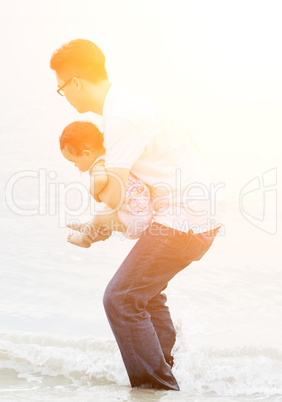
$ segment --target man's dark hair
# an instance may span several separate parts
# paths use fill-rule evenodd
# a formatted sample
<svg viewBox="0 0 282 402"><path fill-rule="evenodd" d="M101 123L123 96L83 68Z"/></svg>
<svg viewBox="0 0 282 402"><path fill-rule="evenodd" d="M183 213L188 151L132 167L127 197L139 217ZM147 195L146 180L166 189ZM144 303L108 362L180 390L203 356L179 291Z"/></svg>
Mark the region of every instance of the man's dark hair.
<svg viewBox="0 0 282 402"><path fill-rule="evenodd" d="M100 150L102 147L104 150L103 143L103 135L96 125L90 122L75 121L65 127L59 139L60 143L60 149L62 150L67 147L72 154L76 155L80 155L83 150L93 150L91 149Z"/></svg>
<svg viewBox="0 0 282 402"><path fill-rule="evenodd" d="M82 78L90 82L97 83L106 79L109 79L105 67L105 57L102 51L91 41L83 39L75 39L64 44L52 53L50 64L51 69L55 70L59 76L65 79L69 79L72 77Z"/></svg>

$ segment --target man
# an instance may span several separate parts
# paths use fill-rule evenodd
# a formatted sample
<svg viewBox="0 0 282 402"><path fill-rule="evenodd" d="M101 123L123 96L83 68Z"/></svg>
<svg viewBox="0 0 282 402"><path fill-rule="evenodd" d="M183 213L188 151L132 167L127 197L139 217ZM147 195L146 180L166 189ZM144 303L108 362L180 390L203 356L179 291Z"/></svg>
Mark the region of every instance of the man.
<svg viewBox="0 0 282 402"><path fill-rule="evenodd" d="M117 209L123 202L129 171L150 186L154 213L153 222L137 242L110 282L105 292L104 303L107 316L120 350L132 387L180 390L177 382L172 373L173 359L171 353L175 340L175 331L166 302L166 297L163 291L174 276L192 262L200 259L210 247L220 227L214 203L215 197L211 198L212 184L201 162L196 148L190 136L177 123L158 107L144 99L110 83L105 67L105 57L99 48L92 42L80 38L64 44L53 53L50 66L56 73L59 93L65 96L69 103L80 113L91 111L102 116L104 136L104 144L106 151L105 166L109 179L106 185L99 195L110 208Z"/></svg>

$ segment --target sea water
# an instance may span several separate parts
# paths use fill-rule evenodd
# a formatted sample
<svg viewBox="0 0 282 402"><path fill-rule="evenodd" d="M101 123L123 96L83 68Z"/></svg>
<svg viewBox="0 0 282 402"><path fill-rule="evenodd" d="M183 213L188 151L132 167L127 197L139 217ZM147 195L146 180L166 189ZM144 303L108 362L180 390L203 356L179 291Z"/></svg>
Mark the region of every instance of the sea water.
<svg viewBox="0 0 282 402"><path fill-rule="evenodd" d="M282 316L281 236L278 232L272 235L251 224L240 212L234 196L227 209L224 234L216 239L211 249L201 261L193 263L174 278L167 288L168 303L177 332L177 338L173 353L175 362L173 372L179 383L181 391L132 390L117 346L108 324L102 305L103 292L110 279L135 243L118 235L112 236L108 241L95 244L89 249L83 249L65 242L68 232L64 224L71 219L87 220L94 205L89 202L87 194L88 175L81 176L59 154L57 138L43 144L38 133L31 133L19 127L4 133L5 141L1 149L1 238L0 347L0 401L7 401L181 401L282 401ZM278 214L276 218L281 225L281 218ZM259 202L252 207L259 209ZM71 187L74 181L77 187Z"/></svg>

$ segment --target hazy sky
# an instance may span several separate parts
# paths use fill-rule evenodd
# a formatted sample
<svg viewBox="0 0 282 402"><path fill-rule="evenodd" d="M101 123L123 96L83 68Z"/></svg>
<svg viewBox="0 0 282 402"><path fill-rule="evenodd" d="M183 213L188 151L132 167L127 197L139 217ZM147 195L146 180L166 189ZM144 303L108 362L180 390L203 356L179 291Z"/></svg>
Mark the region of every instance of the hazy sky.
<svg viewBox="0 0 282 402"><path fill-rule="evenodd" d="M281 155L282 60L281 43L282 31L280 1L240 0L233 1L219 0L100 0L51 0L45 1L31 0L21 1L3 2L0 19L2 64L1 62L1 121L2 129L16 123L35 128L41 125L59 130L74 118L81 118L63 99L56 95L56 84L53 73L49 68L50 55L55 48L68 40L80 37L89 39L100 45L106 56L106 63L110 80L144 95L161 104L182 120L191 131L207 157L226 161L231 159L236 170L249 159L264 159L268 161L261 169L267 168L272 159ZM232 160L234 154L243 157L238 161ZM251 162L247 167L253 173Z"/></svg>

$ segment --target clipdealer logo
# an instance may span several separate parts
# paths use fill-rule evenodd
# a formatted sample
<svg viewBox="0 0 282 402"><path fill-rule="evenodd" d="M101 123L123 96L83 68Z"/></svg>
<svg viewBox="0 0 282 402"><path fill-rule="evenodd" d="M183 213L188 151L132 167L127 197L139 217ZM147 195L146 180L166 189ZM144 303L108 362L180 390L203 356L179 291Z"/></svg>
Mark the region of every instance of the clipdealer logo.
<svg viewBox="0 0 282 402"><path fill-rule="evenodd" d="M47 215L53 216L58 215L59 228L65 226L67 215L74 218L86 213L90 205L90 214L110 214L111 210L96 210L95 203L90 202L89 192L83 183L74 182L66 184L58 182L57 175L53 170L49 172L45 169L40 169L36 171L29 170L25 171L20 171L11 176L6 185L6 204L13 213L24 216ZM154 187L155 192L152 202L152 206L158 210L160 215L181 215L183 207L191 217L199 217L208 215L215 216L217 212L217 205L218 193L225 188L225 183L209 183L209 185L199 182L188 183L187 187L183 187L181 181L181 170L177 169L172 183L157 182ZM33 203L26 203L22 200L21 193L25 187L25 180L28 180L30 188L34 191ZM118 174L111 172L108 174L118 183L122 196L126 195L126 189L124 183ZM79 198L80 203L74 207L73 202L74 197L71 197L74 191L78 193L79 197L76 196L75 199ZM176 207L172 210L168 206L172 203Z"/></svg>
<svg viewBox="0 0 282 402"><path fill-rule="evenodd" d="M251 180L241 189L239 197L239 203L240 211L244 218L256 227L265 232L273 235L277 233L277 168L272 168L262 174L262 177L256 177ZM260 217L251 210L246 207L246 202L249 196L254 195L255 192L258 197L263 196L260 208L261 212Z"/></svg>
<svg viewBox="0 0 282 402"><path fill-rule="evenodd" d="M89 203L89 193L85 186L81 183L76 182L67 184L55 182L58 175L54 171L48 172L44 169L39 169L39 171L21 171L16 173L10 178L6 184L6 204L13 213L24 216L45 215L58 215L58 219L59 227L64 227L68 216L74 218L85 213L90 204L90 214L99 213L95 208L94 203ZM263 173L261 177L257 176L244 185L241 190L239 196L239 210L243 217L254 226L263 231L272 235L277 233L277 168L273 168ZM209 188L200 183L190 183L184 191L185 200L194 203L201 207L201 201L205 200L208 201L209 211L201 210L192 210L189 206L189 202L186 206L191 214L198 216L208 213L215 216L217 201L217 193L225 187L225 183L214 184ZM16 186L20 182L27 178L34 179L36 184L37 190L36 204L31 209L22 204L20 200L16 201L18 193ZM68 196L73 191L78 192L80 197L80 205L73 209L67 202ZM178 187L181 187L180 178L182 172L177 172L175 180ZM255 204L259 206L259 211L255 210L249 202L255 197ZM190 192L197 189L201 192L197 196L189 194ZM160 187L166 189L168 195L170 189L165 187L165 183L157 183ZM161 196L161 201L166 197ZM119 177L114 178L119 181Z"/></svg>

